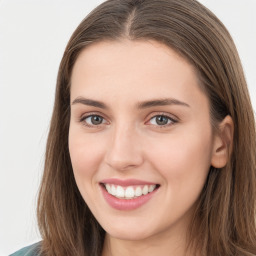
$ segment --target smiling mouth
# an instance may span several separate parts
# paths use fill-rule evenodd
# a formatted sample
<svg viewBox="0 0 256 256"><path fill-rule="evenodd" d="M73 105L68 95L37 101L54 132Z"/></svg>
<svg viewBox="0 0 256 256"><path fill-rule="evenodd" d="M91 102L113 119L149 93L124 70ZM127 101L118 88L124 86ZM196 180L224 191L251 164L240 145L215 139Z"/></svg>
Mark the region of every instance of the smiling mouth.
<svg viewBox="0 0 256 256"><path fill-rule="evenodd" d="M109 194L119 199L133 199L141 197L146 195L158 189L160 186L159 184L149 185L136 185L123 187L123 186L113 184L105 183L100 183L100 184L108 193Z"/></svg>

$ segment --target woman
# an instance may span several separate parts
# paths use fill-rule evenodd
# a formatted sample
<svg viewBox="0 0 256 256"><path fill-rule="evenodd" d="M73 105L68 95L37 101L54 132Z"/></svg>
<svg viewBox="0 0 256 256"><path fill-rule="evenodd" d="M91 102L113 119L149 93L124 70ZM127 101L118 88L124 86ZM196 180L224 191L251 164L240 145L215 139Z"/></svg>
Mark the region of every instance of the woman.
<svg viewBox="0 0 256 256"><path fill-rule="evenodd" d="M176 255L213 255L256 255L255 202L256 141L254 116L242 68L234 43L224 26L210 11L194 0L109 0L99 6L80 24L70 39L61 62L58 77L55 102L47 146L44 174L38 200L38 221L43 241L13 255Z"/></svg>

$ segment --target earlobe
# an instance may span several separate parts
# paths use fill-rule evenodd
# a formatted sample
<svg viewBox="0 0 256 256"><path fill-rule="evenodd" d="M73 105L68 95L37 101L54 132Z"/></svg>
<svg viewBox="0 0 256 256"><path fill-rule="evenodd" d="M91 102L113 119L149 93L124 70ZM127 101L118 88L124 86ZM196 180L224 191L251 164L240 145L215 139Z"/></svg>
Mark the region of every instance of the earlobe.
<svg viewBox="0 0 256 256"><path fill-rule="evenodd" d="M211 165L216 168L223 168L227 163L229 158L232 151L233 142L234 126L232 118L228 114L221 122L218 127L218 130L214 136L213 149L212 154Z"/></svg>

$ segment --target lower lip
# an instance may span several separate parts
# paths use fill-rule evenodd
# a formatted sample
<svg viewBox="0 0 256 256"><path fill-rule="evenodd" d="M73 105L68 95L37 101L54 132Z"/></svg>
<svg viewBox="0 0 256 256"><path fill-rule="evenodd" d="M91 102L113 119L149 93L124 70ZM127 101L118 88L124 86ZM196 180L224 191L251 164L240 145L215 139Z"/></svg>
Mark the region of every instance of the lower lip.
<svg viewBox="0 0 256 256"><path fill-rule="evenodd" d="M145 195L132 199L120 199L113 196L107 192L105 188L101 185L100 185L103 195L108 204L113 208L119 210L133 210L138 208L147 203L155 194L158 189L158 188L151 192Z"/></svg>

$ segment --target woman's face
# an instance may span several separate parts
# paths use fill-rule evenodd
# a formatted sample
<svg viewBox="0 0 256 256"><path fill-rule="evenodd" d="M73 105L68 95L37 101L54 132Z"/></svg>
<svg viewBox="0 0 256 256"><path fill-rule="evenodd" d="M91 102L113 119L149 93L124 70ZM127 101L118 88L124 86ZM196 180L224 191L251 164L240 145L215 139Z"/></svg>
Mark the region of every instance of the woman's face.
<svg viewBox="0 0 256 256"><path fill-rule="evenodd" d="M150 237L161 237L174 234L184 235L196 201L205 183L208 171L212 163L215 150L215 137L210 126L209 104L208 99L199 87L199 83L193 67L185 60L168 47L153 41L126 41L96 43L83 50L75 63L71 80L71 115L69 137L69 148L75 179L82 196L97 220L111 237L128 240L138 240Z"/></svg>

